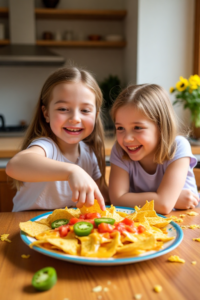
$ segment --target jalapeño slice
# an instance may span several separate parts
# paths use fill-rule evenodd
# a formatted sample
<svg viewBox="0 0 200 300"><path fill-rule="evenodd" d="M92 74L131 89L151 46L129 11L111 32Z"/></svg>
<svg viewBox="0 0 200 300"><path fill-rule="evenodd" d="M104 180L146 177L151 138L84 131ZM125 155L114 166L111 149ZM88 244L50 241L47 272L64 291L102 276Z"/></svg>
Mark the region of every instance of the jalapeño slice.
<svg viewBox="0 0 200 300"><path fill-rule="evenodd" d="M86 236L90 234L93 228L93 225L91 223L82 221L83 222L78 222L74 224L73 229L74 227L74 231L77 236Z"/></svg>
<svg viewBox="0 0 200 300"><path fill-rule="evenodd" d="M111 218L101 217L103 218L98 218L94 219L95 225L98 226L99 224L104 223L113 225L115 223L115 219Z"/></svg>
<svg viewBox="0 0 200 300"><path fill-rule="evenodd" d="M57 281L57 275L56 270L52 267L46 267L40 270L35 273L32 279L32 284L35 289L42 291L49 290Z"/></svg>
<svg viewBox="0 0 200 300"><path fill-rule="evenodd" d="M59 227L63 225L65 225L69 223L69 220L65 219L60 219L56 220L53 222L51 224L52 229L58 228Z"/></svg>

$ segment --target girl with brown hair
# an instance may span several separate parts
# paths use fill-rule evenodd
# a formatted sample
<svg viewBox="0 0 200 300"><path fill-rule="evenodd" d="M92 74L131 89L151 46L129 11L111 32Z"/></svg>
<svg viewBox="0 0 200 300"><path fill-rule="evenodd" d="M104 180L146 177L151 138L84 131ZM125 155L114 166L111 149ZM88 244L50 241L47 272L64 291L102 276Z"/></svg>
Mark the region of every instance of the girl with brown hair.
<svg viewBox="0 0 200 300"><path fill-rule="evenodd" d="M17 211L39 209L53 209L68 206L76 206L80 208L85 204L89 206L93 205L95 197L97 199L102 209L106 209L102 193L107 197L104 177L105 173L105 157L103 129L100 118L100 110L102 102L102 93L97 83L93 77L89 72L73 67L59 69L51 75L50 75L44 84L37 105L35 114L29 127L20 152L11 159L7 166L6 171L9 176L15 179L18 190L13 200L14 204L13 211Z"/></svg>
<svg viewBox="0 0 200 300"><path fill-rule="evenodd" d="M196 158L192 154L190 145L185 137L178 135L176 120L173 108L167 93L162 87L154 84L145 84L141 85L132 85L123 90L115 101L111 111L113 119L115 123L117 143L113 147L111 155L111 171L109 185L109 190L110 200L112 204L133 207L136 205L144 205L146 200L150 200L154 199L155 208L157 212L164 214L168 214L174 207L178 209L186 209L193 208L198 205L199 197L195 180L193 169L197 162Z"/></svg>

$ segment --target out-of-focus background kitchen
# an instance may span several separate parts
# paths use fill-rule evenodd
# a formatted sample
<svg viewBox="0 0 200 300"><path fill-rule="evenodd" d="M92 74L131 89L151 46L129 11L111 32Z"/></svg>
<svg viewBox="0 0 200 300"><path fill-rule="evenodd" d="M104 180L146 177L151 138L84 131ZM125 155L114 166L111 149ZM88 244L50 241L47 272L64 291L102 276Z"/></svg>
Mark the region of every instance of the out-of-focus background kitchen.
<svg viewBox="0 0 200 300"><path fill-rule="evenodd" d="M122 87L130 83L154 83L159 84L167 90L176 82L180 75L188 78L194 71L193 65L194 57L195 9L195 0L90 0L59 0L55 8L46 8L48 0L0 0L0 136L0 211L10 210L12 198L15 192L11 189L4 170L7 162L18 150L24 134L23 130L29 123L42 86L48 75L58 68L70 64L85 68L92 72L99 83L108 84L109 79L114 80ZM17 49L17 53L12 56L13 46L43 46L43 51L50 51L58 55L30 52L32 57L28 59L21 48ZM109 159L110 150L114 141L112 127L107 120L104 125L106 129L106 149L107 161ZM179 107L175 107L177 117L189 125L190 112ZM200 154L200 150L194 150L194 154Z"/></svg>

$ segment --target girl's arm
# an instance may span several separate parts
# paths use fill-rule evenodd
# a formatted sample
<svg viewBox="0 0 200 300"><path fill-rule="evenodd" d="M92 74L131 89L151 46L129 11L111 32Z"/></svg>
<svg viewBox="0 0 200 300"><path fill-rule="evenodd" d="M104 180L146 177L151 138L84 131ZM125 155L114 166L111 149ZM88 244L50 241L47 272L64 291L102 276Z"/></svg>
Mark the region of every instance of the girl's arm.
<svg viewBox="0 0 200 300"><path fill-rule="evenodd" d="M10 160L7 165L6 170L7 175L17 180L25 182L65 181L69 181L68 182L72 191L72 201L77 202L77 207L82 207L84 203L88 206L93 205L95 197L98 201L102 210L106 209L105 208L104 200L98 187L94 180L81 168L75 164L59 162L49 158L45 157L45 152L42 147L36 146L32 146L31 148L21 151Z"/></svg>
<svg viewBox="0 0 200 300"><path fill-rule="evenodd" d="M115 165L111 164L111 170L109 186L109 193L111 202L115 205L120 205L132 207L136 205L144 205L146 201L154 200L155 208L156 211L163 214L168 214L173 209L182 190L185 182L188 170L190 158L188 157L178 159L170 164L167 168L157 192L131 193L129 191L129 175L126 171L119 167ZM194 197L192 201L194 205L198 205L198 200ZM183 207L186 209L187 207Z"/></svg>

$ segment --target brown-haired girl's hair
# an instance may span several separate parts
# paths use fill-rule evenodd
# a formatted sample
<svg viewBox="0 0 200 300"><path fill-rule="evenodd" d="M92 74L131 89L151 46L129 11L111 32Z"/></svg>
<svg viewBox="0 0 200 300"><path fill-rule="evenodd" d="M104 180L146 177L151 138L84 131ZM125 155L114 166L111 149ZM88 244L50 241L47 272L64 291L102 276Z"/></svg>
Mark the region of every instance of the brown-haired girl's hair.
<svg viewBox="0 0 200 300"><path fill-rule="evenodd" d="M88 71L74 67L64 67L66 68L59 69L49 76L43 86L36 107L34 115L26 133L21 149L22 150L26 149L31 142L36 139L42 137L49 137L56 142L56 137L52 131L49 125L44 118L42 110L42 106L48 109L51 98L51 94L54 87L60 83L77 82L81 82L84 84L94 93L96 102L96 112L97 112L94 130L93 130L92 134L83 140L94 152L97 158L100 170L102 175L101 180L101 184L105 184L105 158L104 137L104 133L103 128L100 117L101 113L101 107L103 99L102 93L96 81L93 77ZM14 183L18 189L22 183L15 180Z"/></svg>
<svg viewBox="0 0 200 300"><path fill-rule="evenodd" d="M131 105L135 107L141 111L152 121L158 126L160 133L160 143L155 154L154 159L154 163L162 164L164 161L172 159L176 151L176 147L175 138L177 134L177 126L176 119L173 108L171 102L167 93L161 86L154 84L143 84L139 85L130 85L120 93L113 105L111 111L111 115L114 122L117 110L126 105ZM126 159L128 155L124 152L125 155Z"/></svg>

